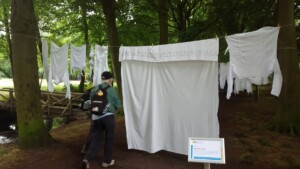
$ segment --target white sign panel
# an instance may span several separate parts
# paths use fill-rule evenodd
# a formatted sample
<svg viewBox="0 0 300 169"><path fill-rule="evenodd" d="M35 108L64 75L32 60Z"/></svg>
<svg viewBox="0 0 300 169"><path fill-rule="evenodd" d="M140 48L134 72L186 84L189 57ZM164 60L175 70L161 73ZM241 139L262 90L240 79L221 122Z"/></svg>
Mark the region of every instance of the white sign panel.
<svg viewBox="0 0 300 169"><path fill-rule="evenodd" d="M225 164L225 150L224 139L222 138L189 138L189 146L188 161L191 162L210 163L216 163Z"/></svg>

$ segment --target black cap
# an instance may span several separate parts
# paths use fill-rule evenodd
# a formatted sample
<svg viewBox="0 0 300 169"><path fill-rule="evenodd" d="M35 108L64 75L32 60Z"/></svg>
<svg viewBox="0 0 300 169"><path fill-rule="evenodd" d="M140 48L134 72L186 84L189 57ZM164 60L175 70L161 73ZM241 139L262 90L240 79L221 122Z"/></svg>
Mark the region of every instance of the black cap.
<svg viewBox="0 0 300 169"><path fill-rule="evenodd" d="M101 76L101 79L104 80L110 79L114 77L110 72L106 71L104 71Z"/></svg>

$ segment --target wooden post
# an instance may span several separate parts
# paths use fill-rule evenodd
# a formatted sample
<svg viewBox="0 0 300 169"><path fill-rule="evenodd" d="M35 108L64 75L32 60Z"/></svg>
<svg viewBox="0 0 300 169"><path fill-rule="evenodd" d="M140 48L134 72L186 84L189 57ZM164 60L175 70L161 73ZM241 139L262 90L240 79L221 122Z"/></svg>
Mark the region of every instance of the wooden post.
<svg viewBox="0 0 300 169"><path fill-rule="evenodd" d="M48 106L48 110L47 108L48 111L47 113L49 117L51 113L50 110L51 112L51 106L50 108L51 104L51 95L47 95L47 98L48 102L47 100Z"/></svg>
<svg viewBox="0 0 300 169"><path fill-rule="evenodd" d="M9 89L9 103L10 109L9 107L10 111L11 113L13 110L13 98L14 100L13 95L13 90L11 89Z"/></svg>
<svg viewBox="0 0 300 169"><path fill-rule="evenodd" d="M204 163L204 169L210 169L210 163Z"/></svg>
<svg viewBox="0 0 300 169"><path fill-rule="evenodd" d="M258 85L254 85L256 86L255 98L255 102L256 100L258 103L259 99L259 89Z"/></svg>
<svg viewBox="0 0 300 169"><path fill-rule="evenodd" d="M72 95L71 98L69 100L69 110L70 114L68 115L72 116L73 115L72 102Z"/></svg>

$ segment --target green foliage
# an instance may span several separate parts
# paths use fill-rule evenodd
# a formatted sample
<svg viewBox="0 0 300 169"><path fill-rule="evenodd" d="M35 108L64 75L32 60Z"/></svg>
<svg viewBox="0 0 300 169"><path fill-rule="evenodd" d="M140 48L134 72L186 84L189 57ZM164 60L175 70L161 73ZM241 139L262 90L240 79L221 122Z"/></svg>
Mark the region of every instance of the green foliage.
<svg viewBox="0 0 300 169"><path fill-rule="evenodd" d="M150 45L155 44L156 46L159 42L159 33L158 20L157 11L149 6L148 1L132 0L128 1L126 0L118 1L118 5L117 22L120 40L123 45L128 46L135 46Z"/></svg>
<svg viewBox="0 0 300 169"><path fill-rule="evenodd" d="M224 54L227 45L224 36L232 34L255 30L264 26L276 25L276 15L275 4L276 0L269 0L265 1L257 0L234 0L230 1L224 0L194 0L190 1L168 0L170 8L168 12L169 16L169 43L175 43L181 41L188 41L219 37L220 39L220 49L219 62L228 62L229 59L228 54ZM42 38L50 40L59 45L67 43L72 43L78 46L85 43L84 30L84 18L88 25L88 36L89 44L94 44L107 45L108 41L106 33L106 22L99 1L93 0L88 0L84 1L78 0L68 0L64 1L58 0L50 0L46 1L35 1L35 11L39 26ZM137 0L117 0L116 18L120 41L122 45L127 46L156 45L159 43L159 24L158 15L159 7L152 5L161 1ZM8 46L2 29L0 29L0 64L0 77L11 77L11 73L8 55ZM1 0L3 5L0 8L0 27L3 28L3 7L9 7L11 1L7 0ZM297 25L299 24L299 2L296 0L295 9L295 17ZM42 72L42 62L38 56L40 71L40 75ZM300 26L297 26L297 37L300 37ZM89 69L87 65L86 76L89 76ZM111 59L109 56L109 63L111 66ZM180 15L185 17L180 20ZM84 11L86 14L86 19L84 16Z"/></svg>
<svg viewBox="0 0 300 169"><path fill-rule="evenodd" d="M10 78L12 76L11 73L11 69L10 62L8 58L9 57L4 55L7 53L1 53L0 51L0 78ZM4 44L6 43L1 43Z"/></svg>
<svg viewBox="0 0 300 169"><path fill-rule="evenodd" d="M7 34L5 27L5 20L8 20L9 18L6 18L4 14L6 10L8 17L9 17L9 13L8 13L10 10L9 5L9 1L7 0L1 0L0 13L0 52L0 78L9 77L11 77L11 70L9 58L9 50L8 48L6 36Z"/></svg>
<svg viewBox="0 0 300 169"><path fill-rule="evenodd" d="M64 118L62 117L57 117L53 118L52 130L53 129L58 128L62 126L64 123Z"/></svg>
<svg viewBox="0 0 300 169"><path fill-rule="evenodd" d="M227 46L225 40L221 38L225 35L255 30L263 26L274 25L275 4L275 0L259 1L261 0L235 0L231 1L221 0L209 0L189 1L169 0L169 42L174 43L180 41L188 41L218 37L221 37L220 48L220 62L228 62L228 55L223 54ZM72 43L78 46L85 43L84 37L83 14L84 8L86 11L86 20L88 24L88 36L90 44L94 44L107 45L107 40L105 19L102 13L100 2L93 0L82 1L78 0L69 0L65 1L55 0L50 1L35 1L35 12L38 20L42 38L54 41L56 44L61 45L67 43ZM117 0L117 25L121 44L126 46L157 45L159 42L159 37L158 8L150 4L149 0ZM3 53L7 48L5 40L1 35L3 44L0 48L0 53ZM180 23L180 15L187 17ZM299 14L299 8L296 8L296 14ZM4 59L8 59L6 53ZM4 1L9 5L8 0ZM42 67L41 60L39 66ZM6 73L9 68L5 68ZM180 27L181 24L186 26ZM152 1L157 3L160 1Z"/></svg>

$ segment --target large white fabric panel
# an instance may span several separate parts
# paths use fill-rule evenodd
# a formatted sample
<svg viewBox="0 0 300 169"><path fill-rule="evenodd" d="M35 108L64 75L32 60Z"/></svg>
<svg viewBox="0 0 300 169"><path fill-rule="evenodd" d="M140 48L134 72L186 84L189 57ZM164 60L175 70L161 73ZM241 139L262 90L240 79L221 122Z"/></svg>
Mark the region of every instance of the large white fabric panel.
<svg viewBox="0 0 300 169"><path fill-rule="evenodd" d="M218 57L219 43L218 39L210 39L205 40L177 44L154 46L130 47L121 47L120 52L119 59L122 63L121 74L122 72L123 98L126 126L128 148L142 150L152 153L156 152L160 150L164 150L187 155L188 151L188 137L219 137L219 126L217 114L219 101L218 94Z"/></svg>
<svg viewBox="0 0 300 169"><path fill-rule="evenodd" d="M124 103L128 148L142 150L152 153L156 152L160 150L164 150L187 155L188 151L188 137L219 137L219 126L217 114L219 101L218 94L218 62L210 61L194 61L164 62L156 63L152 62L134 61L122 61L122 79Z"/></svg>

